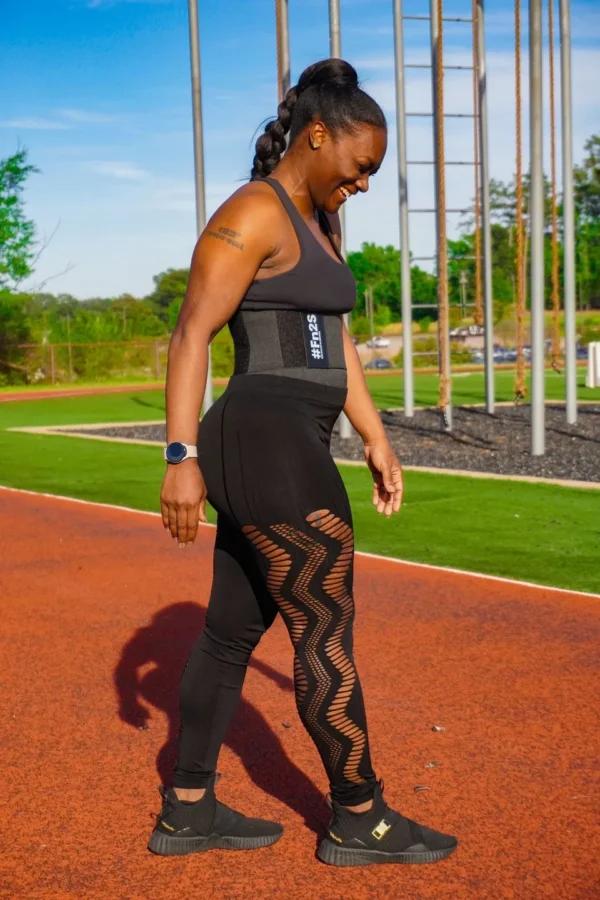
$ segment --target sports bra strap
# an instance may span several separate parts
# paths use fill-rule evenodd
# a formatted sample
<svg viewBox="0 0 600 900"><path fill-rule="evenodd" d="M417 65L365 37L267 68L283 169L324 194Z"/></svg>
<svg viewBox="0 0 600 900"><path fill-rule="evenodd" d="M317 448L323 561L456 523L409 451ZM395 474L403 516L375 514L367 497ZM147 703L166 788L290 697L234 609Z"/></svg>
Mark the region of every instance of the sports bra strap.
<svg viewBox="0 0 600 900"><path fill-rule="evenodd" d="M300 247L303 248L305 243L305 230L307 227L300 214L287 192L277 180L267 177L262 179L270 184L276 192L288 214L300 243Z"/></svg>
<svg viewBox="0 0 600 900"><path fill-rule="evenodd" d="M274 188L289 216L300 243L302 249L305 245L305 239L310 232L307 224L302 217L284 187L276 180L265 176L262 180L266 181ZM343 265L345 260L335 242L333 233L327 216L324 211L319 209L317 213L321 230L325 233L337 256ZM315 240L314 235L310 236Z"/></svg>
<svg viewBox="0 0 600 900"><path fill-rule="evenodd" d="M336 254L342 263L346 262L335 241L334 235L328 216L323 210L319 209L317 212L322 231L326 234Z"/></svg>

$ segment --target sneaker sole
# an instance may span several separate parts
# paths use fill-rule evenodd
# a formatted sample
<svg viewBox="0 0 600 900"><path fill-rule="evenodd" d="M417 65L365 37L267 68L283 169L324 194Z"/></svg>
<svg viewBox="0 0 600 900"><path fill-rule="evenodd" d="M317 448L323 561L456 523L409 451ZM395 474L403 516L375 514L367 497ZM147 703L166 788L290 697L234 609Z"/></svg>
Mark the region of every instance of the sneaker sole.
<svg viewBox="0 0 600 900"><path fill-rule="evenodd" d="M199 836L195 837L174 837L157 832L153 832L147 848L152 852L162 856L175 856L198 852L203 852L214 849L245 850L262 848L273 844L281 838L282 834L253 837L223 836L214 834L206 837Z"/></svg>
<svg viewBox="0 0 600 900"><path fill-rule="evenodd" d="M457 844L452 847L435 850L427 850L424 844L414 846L403 851L395 853L386 853L381 851L339 847L325 838L318 848L317 857L327 864L337 866L361 866L392 863L409 864L432 863L448 857L456 848Z"/></svg>

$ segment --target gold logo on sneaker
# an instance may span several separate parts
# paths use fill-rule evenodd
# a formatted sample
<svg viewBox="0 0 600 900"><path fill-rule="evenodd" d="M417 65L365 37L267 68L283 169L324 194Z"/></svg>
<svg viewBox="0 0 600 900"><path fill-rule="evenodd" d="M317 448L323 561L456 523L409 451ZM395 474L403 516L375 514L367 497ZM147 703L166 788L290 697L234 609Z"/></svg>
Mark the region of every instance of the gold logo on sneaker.
<svg viewBox="0 0 600 900"><path fill-rule="evenodd" d="M381 840L385 836L392 826L385 821L383 818L378 825L373 829L372 834L377 840Z"/></svg>
<svg viewBox="0 0 600 900"><path fill-rule="evenodd" d="M339 843L342 843L342 839L340 838L336 835L333 832L329 831L329 836Z"/></svg>
<svg viewBox="0 0 600 900"><path fill-rule="evenodd" d="M167 824L166 822L162 821L161 824L162 826L170 831L174 831L176 830L175 827L172 826Z"/></svg>

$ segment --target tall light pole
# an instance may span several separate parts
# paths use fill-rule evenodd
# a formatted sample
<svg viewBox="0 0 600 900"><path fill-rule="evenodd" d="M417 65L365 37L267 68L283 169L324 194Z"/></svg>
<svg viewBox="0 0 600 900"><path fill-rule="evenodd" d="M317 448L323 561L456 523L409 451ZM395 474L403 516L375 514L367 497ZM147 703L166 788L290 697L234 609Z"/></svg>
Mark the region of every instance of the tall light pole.
<svg viewBox="0 0 600 900"><path fill-rule="evenodd" d="M278 87L278 102L282 101L290 87L290 63L289 30L288 0L275 0L276 31L277 53Z"/></svg>
<svg viewBox="0 0 600 900"><path fill-rule="evenodd" d="M545 365L544 316L544 211L543 156L542 142L543 136L542 39L542 13L541 0L529 0L530 111L530 174L531 292L531 337L532 359L531 430L531 455L543 455L545 451L545 424L544 389Z"/></svg>
<svg viewBox="0 0 600 900"><path fill-rule="evenodd" d="M443 44L443 24L441 14L442 4L434 0L430 0L430 25L432 88L432 113L434 133L433 147L434 165L434 189L436 220L436 263L438 286L438 343L440 382L440 403L443 409L443 428L447 431L452 430L451 380L450 372L451 366L448 305L448 283L446 201L445 185L444 122Z"/></svg>
<svg viewBox="0 0 600 900"><path fill-rule="evenodd" d="M396 97L396 112L400 221L400 262L401 276L402 338L404 403L404 417L414 417L414 391L412 329L412 300L410 262L407 169L406 113L404 66L403 26L402 21L402 0L394 0L394 34Z"/></svg>
<svg viewBox="0 0 600 900"><path fill-rule="evenodd" d="M329 19L330 41L330 54L331 58L341 58L341 39L340 16L340 4L339 0L329 0ZM339 215L341 227L342 252L345 256L346 249L345 244L345 210L343 204L339 211Z"/></svg>
<svg viewBox="0 0 600 900"><path fill-rule="evenodd" d="M492 246L489 185L490 181L488 143L488 116L484 13L483 0L478 0L476 5L477 17L477 33L478 87L479 109L475 111L478 116L481 169L482 250L483 262L484 326L484 356L486 411L490 414L494 414L495 404L493 349L494 337L493 326Z"/></svg>
<svg viewBox="0 0 600 900"><path fill-rule="evenodd" d="M329 0L330 57L333 58L341 58L341 37L340 14L340 4L339 0ZM350 438L352 433L352 429L350 421L343 412L339 419L340 437L344 439ZM346 254L345 231L345 212L343 204L339 211L340 224L341 228L341 248L344 258ZM349 328L349 315L345 313L344 320L347 328Z"/></svg>
<svg viewBox="0 0 600 900"><path fill-rule="evenodd" d="M192 97L194 154L196 223L198 238L206 226L206 213L204 159L202 115L200 52L198 9L198 0L188 0ZM207 379L202 411L206 412L213 402L211 353L210 343L207 349Z"/></svg>
<svg viewBox="0 0 600 900"><path fill-rule="evenodd" d="M570 0L560 0L561 70L561 98L562 120L561 139L562 143L563 197L564 302L565 332L566 393L566 419L569 424L575 424L577 420L576 368L575 277L573 169L572 146L572 105Z"/></svg>

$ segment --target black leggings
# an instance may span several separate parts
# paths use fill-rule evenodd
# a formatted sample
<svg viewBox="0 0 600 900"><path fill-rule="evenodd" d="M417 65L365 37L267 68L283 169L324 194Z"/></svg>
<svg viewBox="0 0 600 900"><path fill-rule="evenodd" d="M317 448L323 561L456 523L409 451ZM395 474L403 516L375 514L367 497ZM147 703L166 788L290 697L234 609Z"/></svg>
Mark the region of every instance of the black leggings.
<svg viewBox="0 0 600 900"><path fill-rule="evenodd" d="M330 433L345 401L346 390L276 375L241 375L232 377L227 388L200 423L199 462L207 487L209 501L218 512L212 589L204 629L191 654L182 678L180 698L181 732L174 781L175 787L204 788L215 769L220 748L240 696L250 655L280 611L294 646L294 679L297 708L302 721L316 745L328 775L332 797L348 807L372 799L376 778L371 766L363 696L353 660L353 535L351 513L345 487L329 452Z"/></svg>

